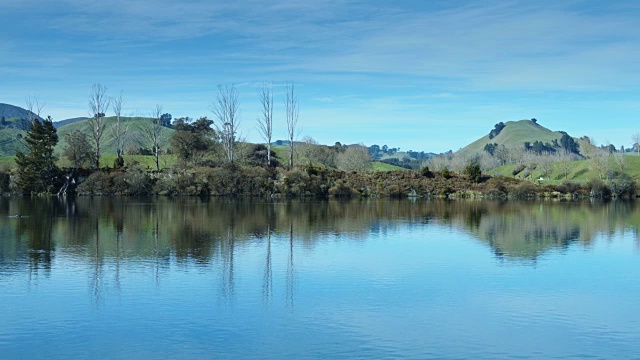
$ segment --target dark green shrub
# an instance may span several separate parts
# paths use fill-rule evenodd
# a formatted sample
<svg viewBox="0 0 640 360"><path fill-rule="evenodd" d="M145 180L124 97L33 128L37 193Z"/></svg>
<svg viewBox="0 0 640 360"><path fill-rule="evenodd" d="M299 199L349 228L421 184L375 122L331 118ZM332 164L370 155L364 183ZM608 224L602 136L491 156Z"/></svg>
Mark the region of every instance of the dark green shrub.
<svg viewBox="0 0 640 360"><path fill-rule="evenodd" d="M309 164L305 167L305 171L306 171L308 175L318 175L319 173L319 169L315 167L309 161Z"/></svg>
<svg viewBox="0 0 640 360"><path fill-rule="evenodd" d="M568 194L578 192L581 188L579 184L573 182L567 181L563 181L562 184L557 187L557 190L562 193Z"/></svg>
<svg viewBox="0 0 640 360"><path fill-rule="evenodd" d="M610 190L613 197L627 197L635 195L635 185L632 179L625 173L618 173L613 176L610 180L609 185Z"/></svg>
<svg viewBox="0 0 640 360"><path fill-rule="evenodd" d="M329 189L328 191L331 196L338 197L350 197L354 196L357 192L353 189L351 187L347 186L343 180L337 180L334 186Z"/></svg>
<svg viewBox="0 0 640 360"><path fill-rule="evenodd" d="M284 189L284 194L288 196L304 196L307 188L309 177L306 173L296 169L285 172L283 179Z"/></svg>
<svg viewBox="0 0 640 360"><path fill-rule="evenodd" d="M88 176L77 188L77 193L83 195L105 195L113 193L111 178L105 172L97 171Z"/></svg>
<svg viewBox="0 0 640 360"><path fill-rule="evenodd" d="M222 196L233 196L241 194L241 181L239 173L236 166L230 163L230 165L214 169L207 176L207 181L211 195ZM196 184L191 184L188 186L193 186Z"/></svg>
<svg viewBox="0 0 640 360"><path fill-rule="evenodd" d="M481 170L479 164L476 162L470 162L464 170L464 173L468 180L478 183L481 179Z"/></svg>
<svg viewBox="0 0 640 360"><path fill-rule="evenodd" d="M434 175L430 170L428 166L423 166L419 171L420 173L423 177L432 178L434 177Z"/></svg>
<svg viewBox="0 0 640 360"><path fill-rule="evenodd" d="M536 188L534 184L525 182L515 186L509 189L509 196L513 198L520 199L532 198L536 196Z"/></svg>
<svg viewBox="0 0 640 360"><path fill-rule="evenodd" d="M447 179L451 178L451 174L448 168L446 167L445 166L441 172L441 176Z"/></svg>
<svg viewBox="0 0 640 360"><path fill-rule="evenodd" d="M151 180L146 172L140 169L137 168L131 169L123 173L114 173L113 182L113 192L118 195L148 195L152 187Z"/></svg>
<svg viewBox="0 0 640 360"><path fill-rule="evenodd" d="M394 184L395 185L391 185L386 188L386 192L388 196L394 198L398 198L407 197L407 193L404 192L399 186Z"/></svg>
<svg viewBox="0 0 640 360"><path fill-rule="evenodd" d="M507 188L505 184L505 179L501 176L497 176L492 178L487 182L487 193L490 194L497 195L501 195L497 197L499 197L506 194L508 192Z"/></svg>
<svg viewBox="0 0 640 360"><path fill-rule="evenodd" d="M6 172L2 171L0 171L0 193L8 193L10 190L10 174Z"/></svg>
<svg viewBox="0 0 640 360"><path fill-rule="evenodd" d="M587 186L590 192L590 196L596 198L607 198L611 197L611 191L607 185L601 180L597 178L593 178L588 181Z"/></svg>
<svg viewBox="0 0 640 360"><path fill-rule="evenodd" d="M114 160L113 167L117 169L118 169L124 166L124 159L121 157L116 157Z"/></svg>

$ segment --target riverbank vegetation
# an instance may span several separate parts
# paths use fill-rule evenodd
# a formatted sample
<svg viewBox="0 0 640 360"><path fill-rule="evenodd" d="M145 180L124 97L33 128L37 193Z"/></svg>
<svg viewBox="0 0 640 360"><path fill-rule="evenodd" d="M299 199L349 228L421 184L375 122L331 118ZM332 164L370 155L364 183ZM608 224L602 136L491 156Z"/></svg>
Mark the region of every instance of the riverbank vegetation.
<svg viewBox="0 0 640 360"><path fill-rule="evenodd" d="M40 118L41 107L30 107L28 125L12 167L10 162L0 162L0 192L4 194L121 195L303 197L355 197L522 198L553 197L557 198L608 197L636 198L633 169L640 168L640 157L630 157L612 147L594 147L586 137L576 140L563 132L553 132L540 126L535 119L497 124L488 135L455 153L437 155L408 150L404 158L395 158L401 149L375 145L351 144L322 145L309 136L297 141L299 108L293 84L287 84L284 98L286 118L287 140L273 141L273 90L270 84L264 84L258 95L263 111L256 125L265 142L259 145L247 142L239 136L239 98L234 85L218 87L218 95L211 107L213 119L204 116L197 119L183 117L175 119L157 104L149 117L122 117L124 97L107 98L106 87L95 84L90 93L90 109L92 117L65 125L59 133L51 118ZM543 140L515 144L534 131L541 133ZM114 116L107 116L108 108L114 112Z"/></svg>

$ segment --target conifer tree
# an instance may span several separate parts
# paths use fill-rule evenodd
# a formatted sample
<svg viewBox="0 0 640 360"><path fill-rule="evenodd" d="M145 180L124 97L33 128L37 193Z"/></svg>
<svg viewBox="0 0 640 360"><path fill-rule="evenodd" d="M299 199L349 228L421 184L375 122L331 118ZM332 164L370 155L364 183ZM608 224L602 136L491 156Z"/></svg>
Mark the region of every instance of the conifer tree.
<svg viewBox="0 0 640 360"><path fill-rule="evenodd" d="M16 150L16 162L19 167L17 173L18 176L16 184L21 191L26 194L51 192L58 176L58 169L56 165L56 158L53 152L54 148L58 141L57 131L53 125L51 117L46 118L48 119L40 121L37 117L33 120L24 139L27 151L23 153L22 151Z"/></svg>

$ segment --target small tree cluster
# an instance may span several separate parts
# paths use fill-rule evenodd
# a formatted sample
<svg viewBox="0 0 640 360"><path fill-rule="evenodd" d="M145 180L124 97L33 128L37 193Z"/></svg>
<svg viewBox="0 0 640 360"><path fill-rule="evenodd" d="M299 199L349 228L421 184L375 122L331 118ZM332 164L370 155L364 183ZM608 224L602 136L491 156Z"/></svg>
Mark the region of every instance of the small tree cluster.
<svg viewBox="0 0 640 360"><path fill-rule="evenodd" d="M495 137L503 130L506 125L502 122L500 122L494 125L494 129L491 130L489 134L489 139L493 139Z"/></svg>

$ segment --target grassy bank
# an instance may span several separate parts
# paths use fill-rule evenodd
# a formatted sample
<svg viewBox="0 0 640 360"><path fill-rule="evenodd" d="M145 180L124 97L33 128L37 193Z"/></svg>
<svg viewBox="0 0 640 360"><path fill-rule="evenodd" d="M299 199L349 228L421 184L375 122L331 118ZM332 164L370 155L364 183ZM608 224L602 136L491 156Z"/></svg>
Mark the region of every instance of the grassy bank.
<svg viewBox="0 0 640 360"><path fill-rule="evenodd" d="M559 162L553 163L550 167L551 171L545 176L543 170L539 167L534 169L526 168L514 175L514 171L518 165L514 164L508 164L494 169L488 172L490 174L494 176L502 176L554 185L558 185L565 181L569 181L584 184L590 180L596 178L600 178L607 179L609 174L617 172L622 172L628 175L635 181L640 181L640 157L633 155L625 155L624 160L624 164L621 168L613 158L609 159L608 170L602 171L597 169L593 159L571 161L567 162ZM543 178L543 180L538 179Z"/></svg>

